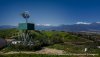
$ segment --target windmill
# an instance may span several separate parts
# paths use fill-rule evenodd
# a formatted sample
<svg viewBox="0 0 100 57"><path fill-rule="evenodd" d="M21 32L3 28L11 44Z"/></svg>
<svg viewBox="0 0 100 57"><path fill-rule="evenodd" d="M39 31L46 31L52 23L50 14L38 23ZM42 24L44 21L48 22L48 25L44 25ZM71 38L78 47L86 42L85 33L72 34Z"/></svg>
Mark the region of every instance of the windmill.
<svg viewBox="0 0 100 57"><path fill-rule="evenodd" d="M28 20L30 16L29 13L29 11L26 11L22 13L22 17L26 20L26 23L28 23Z"/></svg>
<svg viewBox="0 0 100 57"><path fill-rule="evenodd" d="M30 16L29 11L23 11L25 12L21 13L21 15L25 20L27 22L23 23L19 23L18 28L20 30L20 34L18 35L22 36L18 38L22 39L20 40L24 42L22 42L23 44L24 45L30 45L27 43L31 42L32 37L30 35L30 30L34 30L34 24L33 23L29 23L28 20Z"/></svg>

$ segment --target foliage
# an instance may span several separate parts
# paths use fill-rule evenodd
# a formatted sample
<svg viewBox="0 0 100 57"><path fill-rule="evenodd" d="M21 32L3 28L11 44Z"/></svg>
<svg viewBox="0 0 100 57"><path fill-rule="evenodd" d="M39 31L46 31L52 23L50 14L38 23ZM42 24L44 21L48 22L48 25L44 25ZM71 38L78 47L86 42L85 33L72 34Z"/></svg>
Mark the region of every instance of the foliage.
<svg viewBox="0 0 100 57"><path fill-rule="evenodd" d="M63 50L67 52L65 53L86 53L84 50L86 46L84 45L74 45L70 43L66 43L68 44L56 44L48 46L48 48L52 48L60 50ZM88 51L86 52L91 53L99 53L100 49L95 48L97 49L93 48L88 48Z"/></svg>
<svg viewBox="0 0 100 57"><path fill-rule="evenodd" d="M3 38L7 38L5 39L9 38L12 38L13 36L17 36L18 30L16 29L4 29L0 30L0 37Z"/></svg>
<svg viewBox="0 0 100 57"><path fill-rule="evenodd" d="M10 45L6 48L5 49L6 51L13 50L18 50L16 51L23 50L29 50L33 51L34 50L38 50L42 48L43 47L49 46L50 48L54 48L64 50L67 52L76 53L80 52L78 53L85 53L83 52L85 47L89 47L89 51L90 49L89 53L94 52L95 54L97 50L98 51L99 50L93 47L95 46L96 47L95 41L97 43L95 40L93 43L89 42L91 40L90 36L88 39L88 36L84 34L79 34L75 33L77 34L71 33L70 33L62 31L28 31L30 32L30 36L33 38L31 39L34 44L34 46L24 46L19 44L15 45ZM17 41L18 37L18 34L20 31L16 29L7 29L5 30L0 30L0 37L7 39L8 38L15 38ZM81 42L83 42L82 45L81 44L80 46ZM99 38L99 36L97 35L98 37L95 38ZM86 38L83 38L84 37ZM68 44L65 44L66 43ZM80 44L77 44L78 43Z"/></svg>
<svg viewBox="0 0 100 57"><path fill-rule="evenodd" d="M40 54L9 54L7 55L0 55L0 57L98 57L96 56L78 56L66 55L52 55Z"/></svg>

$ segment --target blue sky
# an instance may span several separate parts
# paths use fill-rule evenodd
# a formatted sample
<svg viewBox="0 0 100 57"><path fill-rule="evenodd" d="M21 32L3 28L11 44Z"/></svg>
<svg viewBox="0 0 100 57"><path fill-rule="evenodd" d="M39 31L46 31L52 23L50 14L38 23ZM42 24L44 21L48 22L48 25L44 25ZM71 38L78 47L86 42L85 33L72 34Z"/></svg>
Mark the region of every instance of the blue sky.
<svg viewBox="0 0 100 57"><path fill-rule="evenodd" d="M74 24L78 22L92 23L93 22L100 22L100 1L98 0L0 0L0 25L17 25L19 23L25 22L25 20L21 17L21 13L25 11L29 11L30 13L30 17L28 21L36 24L46 24L59 25L64 24L68 25L70 24Z"/></svg>

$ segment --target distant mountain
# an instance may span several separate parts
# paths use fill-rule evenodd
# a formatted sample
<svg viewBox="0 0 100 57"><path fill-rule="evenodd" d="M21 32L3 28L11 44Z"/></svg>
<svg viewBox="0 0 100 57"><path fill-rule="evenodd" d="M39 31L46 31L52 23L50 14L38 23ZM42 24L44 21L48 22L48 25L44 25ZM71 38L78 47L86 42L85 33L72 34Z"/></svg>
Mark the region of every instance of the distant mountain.
<svg viewBox="0 0 100 57"><path fill-rule="evenodd" d="M86 31L100 31L100 23L92 23L90 24L79 24L67 25L54 26L36 26L36 29L41 30L52 30L65 31L75 32Z"/></svg>
<svg viewBox="0 0 100 57"><path fill-rule="evenodd" d="M38 30L50 30L48 29L52 30L53 28L54 27L56 26L51 26L41 25L35 25L35 29Z"/></svg>
<svg viewBox="0 0 100 57"><path fill-rule="evenodd" d="M1 27L0 25L0 29L7 29L16 28L16 26L6 25L2 25Z"/></svg>
<svg viewBox="0 0 100 57"><path fill-rule="evenodd" d="M98 23L94 22L96 23L86 24L80 24L66 25L55 26L49 25L35 25L35 29L38 30L53 30L64 31L75 32L88 31L100 31L100 23ZM4 26L0 26L0 29L4 29L17 28L17 26L3 25Z"/></svg>

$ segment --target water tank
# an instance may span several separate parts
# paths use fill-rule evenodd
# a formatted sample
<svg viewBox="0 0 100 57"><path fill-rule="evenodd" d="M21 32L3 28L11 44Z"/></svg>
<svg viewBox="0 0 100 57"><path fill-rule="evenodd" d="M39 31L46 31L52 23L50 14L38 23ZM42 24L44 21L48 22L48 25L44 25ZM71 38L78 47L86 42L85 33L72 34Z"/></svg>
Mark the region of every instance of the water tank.
<svg viewBox="0 0 100 57"><path fill-rule="evenodd" d="M32 23L19 23L18 28L18 29L25 30L35 30L35 25Z"/></svg>
<svg viewBox="0 0 100 57"><path fill-rule="evenodd" d="M4 39L0 38L0 49L6 46L7 45L7 41Z"/></svg>

